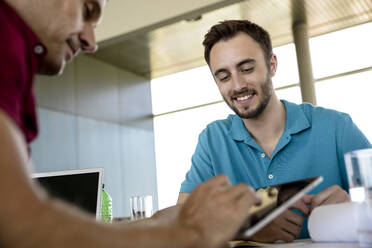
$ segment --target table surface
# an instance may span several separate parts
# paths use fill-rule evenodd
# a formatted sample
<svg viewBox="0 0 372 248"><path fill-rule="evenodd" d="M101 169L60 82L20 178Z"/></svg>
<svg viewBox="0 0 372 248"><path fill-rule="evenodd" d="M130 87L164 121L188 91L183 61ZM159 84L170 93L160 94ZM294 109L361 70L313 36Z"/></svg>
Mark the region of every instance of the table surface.
<svg viewBox="0 0 372 248"><path fill-rule="evenodd" d="M359 248L359 244L357 243L311 243L309 244L300 246L296 246L296 247L309 248Z"/></svg>
<svg viewBox="0 0 372 248"><path fill-rule="evenodd" d="M256 244L255 246L255 242L250 242L247 245L243 244L232 246L233 247L243 248L246 247L279 247L284 248L288 247L295 248L299 247L300 248L359 248L359 247L358 243L338 243L318 242L314 242L314 243L308 240L304 241L296 241L292 243L274 244L268 244L256 243L257 245Z"/></svg>

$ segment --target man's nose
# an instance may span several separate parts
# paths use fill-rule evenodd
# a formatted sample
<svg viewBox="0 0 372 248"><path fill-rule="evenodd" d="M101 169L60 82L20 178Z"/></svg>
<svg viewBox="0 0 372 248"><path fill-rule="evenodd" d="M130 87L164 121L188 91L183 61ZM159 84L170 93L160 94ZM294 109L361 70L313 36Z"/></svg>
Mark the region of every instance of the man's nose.
<svg viewBox="0 0 372 248"><path fill-rule="evenodd" d="M233 89L237 91L241 90L242 88L246 87L244 80L241 76L240 77L238 73L234 75L232 75L232 77Z"/></svg>
<svg viewBox="0 0 372 248"><path fill-rule="evenodd" d="M98 48L97 44L96 43L94 31L93 26L89 24L86 24L84 27L83 31L84 32L80 33L79 37L81 44L81 48L82 50L87 52L94 53Z"/></svg>

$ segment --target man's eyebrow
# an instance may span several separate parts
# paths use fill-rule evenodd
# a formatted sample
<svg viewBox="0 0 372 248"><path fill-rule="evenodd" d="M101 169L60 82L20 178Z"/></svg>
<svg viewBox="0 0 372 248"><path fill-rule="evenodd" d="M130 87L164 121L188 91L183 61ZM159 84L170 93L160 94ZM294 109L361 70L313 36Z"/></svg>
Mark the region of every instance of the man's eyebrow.
<svg viewBox="0 0 372 248"><path fill-rule="evenodd" d="M254 63L257 61L254 59L246 59L242 61L237 64L237 67L239 67L247 63Z"/></svg>
<svg viewBox="0 0 372 248"><path fill-rule="evenodd" d="M98 2L94 2L94 6L96 13L97 11L98 16L101 16L102 12L102 7Z"/></svg>
<svg viewBox="0 0 372 248"><path fill-rule="evenodd" d="M218 69L214 74L214 76L217 76L218 74L227 72L227 70L222 68L223 69Z"/></svg>
<svg viewBox="0 0 372 248"><path fill-rule="evenodd" d="M257 61L254 59L246 59L242 61L237 64L236 67L239 67L245 64L250 63L254 63ZM218 69L214 74L214 76L216 76L220 73L223 73L227 72L227 69L221 68L222 69Z"/></svg>

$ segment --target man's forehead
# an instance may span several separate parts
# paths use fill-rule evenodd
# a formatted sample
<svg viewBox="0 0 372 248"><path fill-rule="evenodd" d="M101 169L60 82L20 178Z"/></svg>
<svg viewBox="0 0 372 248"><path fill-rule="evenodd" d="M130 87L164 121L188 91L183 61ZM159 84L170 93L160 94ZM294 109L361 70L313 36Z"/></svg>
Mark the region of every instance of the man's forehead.
<svg viewBox="0 0 372 248"><path fill-rule="evenodd" d="M263 52L259 44L252 39L248 34L239 34L231 38L226 40L222 40L216 43L212 48L210 54L210 63L214 69L215 69L229 65L230 66L234 66L238 65L241 61L249 59L251 61L263 58Z"/></svg>

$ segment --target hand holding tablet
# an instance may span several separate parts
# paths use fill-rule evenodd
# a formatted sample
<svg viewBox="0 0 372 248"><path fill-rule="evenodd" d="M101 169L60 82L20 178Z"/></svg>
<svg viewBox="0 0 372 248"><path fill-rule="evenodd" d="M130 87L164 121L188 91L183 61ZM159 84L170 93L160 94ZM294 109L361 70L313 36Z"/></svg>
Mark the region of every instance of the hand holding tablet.
<svg viewBox="0 0 372 248"><path fill-rule="evenodd" d="M277 217L287 211L290 216L292 212L286 209L293 207L298 209L306 215L306 210L307 208L305 203L302 204L298 201L316 186L322 182L323 178L321 177L315 177L286 183L257 190L257 193L261 196L262 204L258 206L251 207L249 211L249 216L236 237L238 239L246 239L252 236Z"/></svg>

